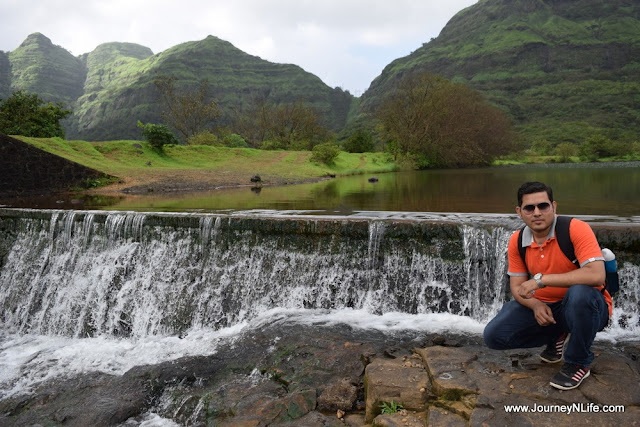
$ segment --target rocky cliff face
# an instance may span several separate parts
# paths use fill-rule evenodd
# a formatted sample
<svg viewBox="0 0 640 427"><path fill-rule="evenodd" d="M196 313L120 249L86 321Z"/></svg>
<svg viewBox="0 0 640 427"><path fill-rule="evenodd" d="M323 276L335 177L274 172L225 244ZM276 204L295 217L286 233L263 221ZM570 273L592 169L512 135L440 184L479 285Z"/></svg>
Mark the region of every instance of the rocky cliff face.
<svg viewBox="0 0 640 427"><path fill-rule="evenodd" d="M507 110L523 133L531 139L547 138L555 142L566 141L580 142L581 130L588 128L590 133L600 132L610 137L633 140L640 136L632 124L637 118L639 111L637 95L640 72L640 3L624 0L604 2L593 0L570 1L515 0L483 0L459 13L450 20L439 36L407 56L390 63L362 97L362 106L372 109L396 81L409 72L426 70L466 84L485 93L490 100ZM554 133L547 132L549 127L560 128Z"/></svg>

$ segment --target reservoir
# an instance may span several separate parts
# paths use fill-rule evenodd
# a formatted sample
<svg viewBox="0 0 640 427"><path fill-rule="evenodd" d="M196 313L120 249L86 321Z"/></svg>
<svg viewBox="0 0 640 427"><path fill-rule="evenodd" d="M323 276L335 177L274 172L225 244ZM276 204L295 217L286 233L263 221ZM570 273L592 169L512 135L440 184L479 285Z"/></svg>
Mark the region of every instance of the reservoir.
<svg viewBox="0 0 640 427"><path fill-rule="evenodd" d="M636 162L616 163L570 164L509 166L469 169L413 171L340 177L312 183L278 186L252 186L247 176L247 186L192 193L172 192L158 193L85 196L79 195L0 201L6 207L61 209L116 210L147 212L216 212L260 209L310 211L314 214L348 215L355 211L498 213L514 213L517 189L524 181L541 181L552 186L560 215L599 215L629 217L637 215L640 210L640 163Z"/></svg>

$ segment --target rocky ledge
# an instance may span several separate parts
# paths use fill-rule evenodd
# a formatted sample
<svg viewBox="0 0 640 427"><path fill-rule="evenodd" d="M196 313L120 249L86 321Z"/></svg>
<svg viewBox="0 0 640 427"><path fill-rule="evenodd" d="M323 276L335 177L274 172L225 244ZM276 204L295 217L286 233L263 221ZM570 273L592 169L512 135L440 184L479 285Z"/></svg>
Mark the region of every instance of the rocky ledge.
<svg viewBox="0 0 640 427"><path fill-rule="evenodd" d="M590 376L577 390L561 391L549 387L549 380L560 367L541 363L537 355L539 349L500 352L486 349L477 336L443 336L399 331L392 335L342 326L303 326L276 322L259 330L249 331L221 346L215 355L185 358L149 366L139 366L120 376L95 373L47 382L29 395L15 396L0 401L0 425L138 426L150 412L186 426L256 426L279 425L314 426L458 426L551 425L640 426L640 345L595 344L597 356ZM509 412L506 405L521 405L531 412ZM625 412L609 413L606 405L614 405Z"/></svg>

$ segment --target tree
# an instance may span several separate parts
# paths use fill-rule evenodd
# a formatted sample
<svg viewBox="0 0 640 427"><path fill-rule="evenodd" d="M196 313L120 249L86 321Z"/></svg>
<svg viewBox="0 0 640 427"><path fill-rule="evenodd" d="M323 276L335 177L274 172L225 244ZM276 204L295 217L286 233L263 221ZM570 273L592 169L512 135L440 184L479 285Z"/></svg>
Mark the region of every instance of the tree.
<svg viewBox="0 0 640 427"><path fill-rule="evenodd" d="M73 112L65 109L63 103L46 103L36 94L30 94L22 90L13 92L10 97L5 100L0 100L0 132L10 135L20 135L32 137L57 137L64 138L64 130L59 122Z"/></svg>
<svg viewBox="0 0 640 427"><path fill-rule="evenodd" d="M544 139L538 139L533 142L531 146L531 150L535 153L542 156L546 156L550 154L552 150L552 146L550 142L548 140Z"/></svg>
<svg viewBox="0 0 640 427"><path fill-rule="evenodd" d="M571 157L578 155L578 148L575 144L567 142L563 142L565 143L558 144L554 151L556 155L560 157L560 162L567 162L571 161Z"/></svg>
<svg viewBox="0 0 640 427"><path fill-rule="evenodd" d="M463 84L453 83L443 78L427 73L408 75L399 81L394 90L383 101L375 113L389 139L395 144L395 151L401 154L420 158L420 167L461 167L489 164L496 156L508 153L513 143L509 120L503 111L489 104L480 93L471 89Z"/></svg>
<svg viewBox="0 0 640 427"><path fill-rule="evenodd" d="M579 147L579 154L582 159L587 161L594 162L600 158L614 155L612 148L613 143L611 140L600 134L596 134L587 138Z"/></svg>
<svg viewBox="0 0 640 427"><path fill-rule="evenodd" d="M374 143L373 136L370 132L364 129L359 128L343 143L345 151L352 153L358 153L369 152L373 151L374 147Z"/></svg>
<svg viewBox="0 0 640 427"><path fill-rule="evenodd" d="M322 124L319 116L310 105L301 99L292 103L275 104L267 102L266 97L257 97L251 109L242 113L237 113L236 124L236 129L246 138L250 145L267 149L290 149L309 150L319 143L326 141L329 136L329 132Z"/></svg>
<svg viewBox="0 0 640 427"><path fill-rule="evenodd" d="M138 120L137 126L142 129L142 135L149 143L153 148L159 151L163 151L164 145L171 144L176 144L180 142L177 139L166 125L151 124L151 123L144 124Z"/></svg>
<svg viewBox="0 0 640 427"><path fill-rule="evenodd" d="M221 110L214 98L209 96L209 84L207 79L200 81L198 89L179 92L175 86L177 77L160 76L154 82L160 93L163 99L166 109L163 113L163 119L180 133L185 141L203 131L211 129L215 121L221 114Z"/></svg>

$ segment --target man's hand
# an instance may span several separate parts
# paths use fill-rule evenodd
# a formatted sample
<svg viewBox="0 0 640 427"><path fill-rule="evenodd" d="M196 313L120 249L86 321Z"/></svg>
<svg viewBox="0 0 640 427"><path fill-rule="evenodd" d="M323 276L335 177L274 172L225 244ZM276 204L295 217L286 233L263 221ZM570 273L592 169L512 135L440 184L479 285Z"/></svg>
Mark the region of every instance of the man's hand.
<svg viewBox="0 0 640 427"><path fill-rule="evenodd" d="M538 289L538 286L535 280L531 279L526 281L519 285L518 290L518 295L524 299L528 299L533 297L536 289Z"/></svg>
<svg viewBox="0 0 640 427"><path fill-rule="evenodd" d="M536 321L542 326L547 326L556 323L551 310L548 305L536 298L532 298L534 295L533 291L537 289L537 283L532 279L527 280L527 278L522 276L512 276L510 279L510 286L511 292L514 297L519 303L533 311Z"/></svg>
<svg viewBox="0 0 640 427"><path fill-rule="evenodd" d="M556 322L553 316L552 311L548 305L538 300L539 303L535 305L533 309L535 318L539 325L543 326L547 326L551 324L555 324Z"/></svg>

